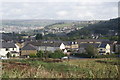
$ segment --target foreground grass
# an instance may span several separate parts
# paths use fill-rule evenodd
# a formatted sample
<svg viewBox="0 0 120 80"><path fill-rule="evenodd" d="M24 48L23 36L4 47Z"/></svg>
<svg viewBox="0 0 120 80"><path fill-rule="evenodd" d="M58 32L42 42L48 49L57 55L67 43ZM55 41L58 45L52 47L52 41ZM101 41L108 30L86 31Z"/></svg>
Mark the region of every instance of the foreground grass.
<svg viewBox="0 0 120 80"><path fill-rule="evenodd" d="M56 62L58 63L52 62L46 62L39 60L20 59L4 60L3 63L3 68L2 77L5 78L117 78L119 74L119 70L118 68L120 67L119 60L115 58L111 59L110 58L106 59L79 59L67 61L68 60L61 62Z"/></svg>

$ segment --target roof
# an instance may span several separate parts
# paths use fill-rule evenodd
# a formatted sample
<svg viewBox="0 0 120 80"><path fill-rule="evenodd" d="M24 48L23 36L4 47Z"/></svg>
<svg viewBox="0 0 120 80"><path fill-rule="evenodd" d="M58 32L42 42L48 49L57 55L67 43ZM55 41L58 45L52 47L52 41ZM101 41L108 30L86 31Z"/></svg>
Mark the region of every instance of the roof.
<svg viewBox="0 0 120 80"><path fill-rule="evenodd" d="M86 48L90 45L92 45L97 48L100 44L101 43L81 43L80 46L80 48Z"/></svg>
<svg viewBox="0 0 120 80"><path fill-rule="evenodd" d="M34 43L29 43L35 46L46 46L55 47L59 47L61 43L47 43L39 42L41 43L37 42L32 42Z"/></svg>
<svg viewBox="0 0 120 80"><path fill-rule="evenodd" d="M16 48L15 43L12 43L2 42L2 48Z"/></svg>
<svg viewBox="0 0 120 80"><path fill-rule="evenodd" d="M12 37L7 34L1 33L0 34L1 36L2 34L2 39L6 41L11 41L12 39Z"/></svg>
<svg viewBox="0 0 120 80"><path fill-rule="evenodd" d="M105 48L107 45L107 43L102 43L102 45L101 43L99 47L101 48Z"/></svg>
<svg viewBox="0 0 120 80"><path fill-rule="evenodd" d="M110 40L108 39L79 39L75 41L79 42L108 42Z"/></svg>
<svg viewBox="0 0 120 80"><path fill-rule="evenodd" d="M77 42L71 41L65 41L63 42L66 46L67 45L77 44Z"/></svg>
<svg viewBox="0 0 120 80"><path fill-rule="evenodd" d="M25 45L21 50L36 50L36 49L33 45L29 44Z"/></svg>
<svg viewBox="0 0 120 80"><path fill-rule="evenodd" d="M56 47L60 47L60 46L62 43L66 45L70 45L72 43L69 41L32 41L25 43L27 44L31 44L35 46L45 46Z"/></svg>
<svg viewBox="0 0 120 80"><path fill-rule="evenodd" d="M71 45L72 43L72 41L67 41L53 40L41 40L37 41L33 41L25 42L25 46L27 44L32 44L34 46L39 46L37 47L41 46L54 47L61 47L59 46L63 43L65 45ZM74 44L76 43L75 41Z"/></svg>

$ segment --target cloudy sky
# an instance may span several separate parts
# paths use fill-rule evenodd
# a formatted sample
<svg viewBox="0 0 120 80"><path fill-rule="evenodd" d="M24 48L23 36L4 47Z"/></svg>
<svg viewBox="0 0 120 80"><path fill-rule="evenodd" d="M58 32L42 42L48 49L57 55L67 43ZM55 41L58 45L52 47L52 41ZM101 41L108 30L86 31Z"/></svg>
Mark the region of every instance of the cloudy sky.
<svg viewBox="0 0 120 80"><path fill-rule="evenodd" d="M58 1L52 0L51 2L47 1L38 2L40 1L32 2L27 1L25 2L18 2L14 1L10 2L6 1L7 2L3 1L1 5L0 14L2 15L2 19L49 19L66 20L97 20L105 20L118 17L118 4L117 0L113 2L114 1L98 2L88 2L72 1L67 2L61 1L60 2Z"/></svg>

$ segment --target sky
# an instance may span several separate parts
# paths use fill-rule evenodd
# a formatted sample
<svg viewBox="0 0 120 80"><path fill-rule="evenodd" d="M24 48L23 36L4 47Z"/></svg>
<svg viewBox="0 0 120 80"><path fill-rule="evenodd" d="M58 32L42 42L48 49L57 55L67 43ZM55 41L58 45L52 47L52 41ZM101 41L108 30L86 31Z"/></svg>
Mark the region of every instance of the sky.
<svg viewBox="0 0 120 80"><path fill-rule="evenodd" d="M13 0L3 0L5 1L1 1L0 15L2 15L2 19L47 19L64 20L106 20L119 17L118 16L118 0L109 0L94 1L84 0L86 1L74 0L65 1L61 0L47 0L41 1L36 0L32 1L26 0L17 1Z"/></svg>

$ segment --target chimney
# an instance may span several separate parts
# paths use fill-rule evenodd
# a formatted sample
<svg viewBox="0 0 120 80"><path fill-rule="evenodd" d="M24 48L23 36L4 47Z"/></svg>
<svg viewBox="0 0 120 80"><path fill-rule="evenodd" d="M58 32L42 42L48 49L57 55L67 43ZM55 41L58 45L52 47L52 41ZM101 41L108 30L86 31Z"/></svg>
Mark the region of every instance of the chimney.
<svg viewBox="0 0 120 80"><path fill-rule="evenodd" d="M74 43L77 44L77 42Z"/></svg>
<svg viewBox="0 0 120 80"><path fill-rule="evenodd" d="M74 42L71 43L74 44Z"/></svg>

